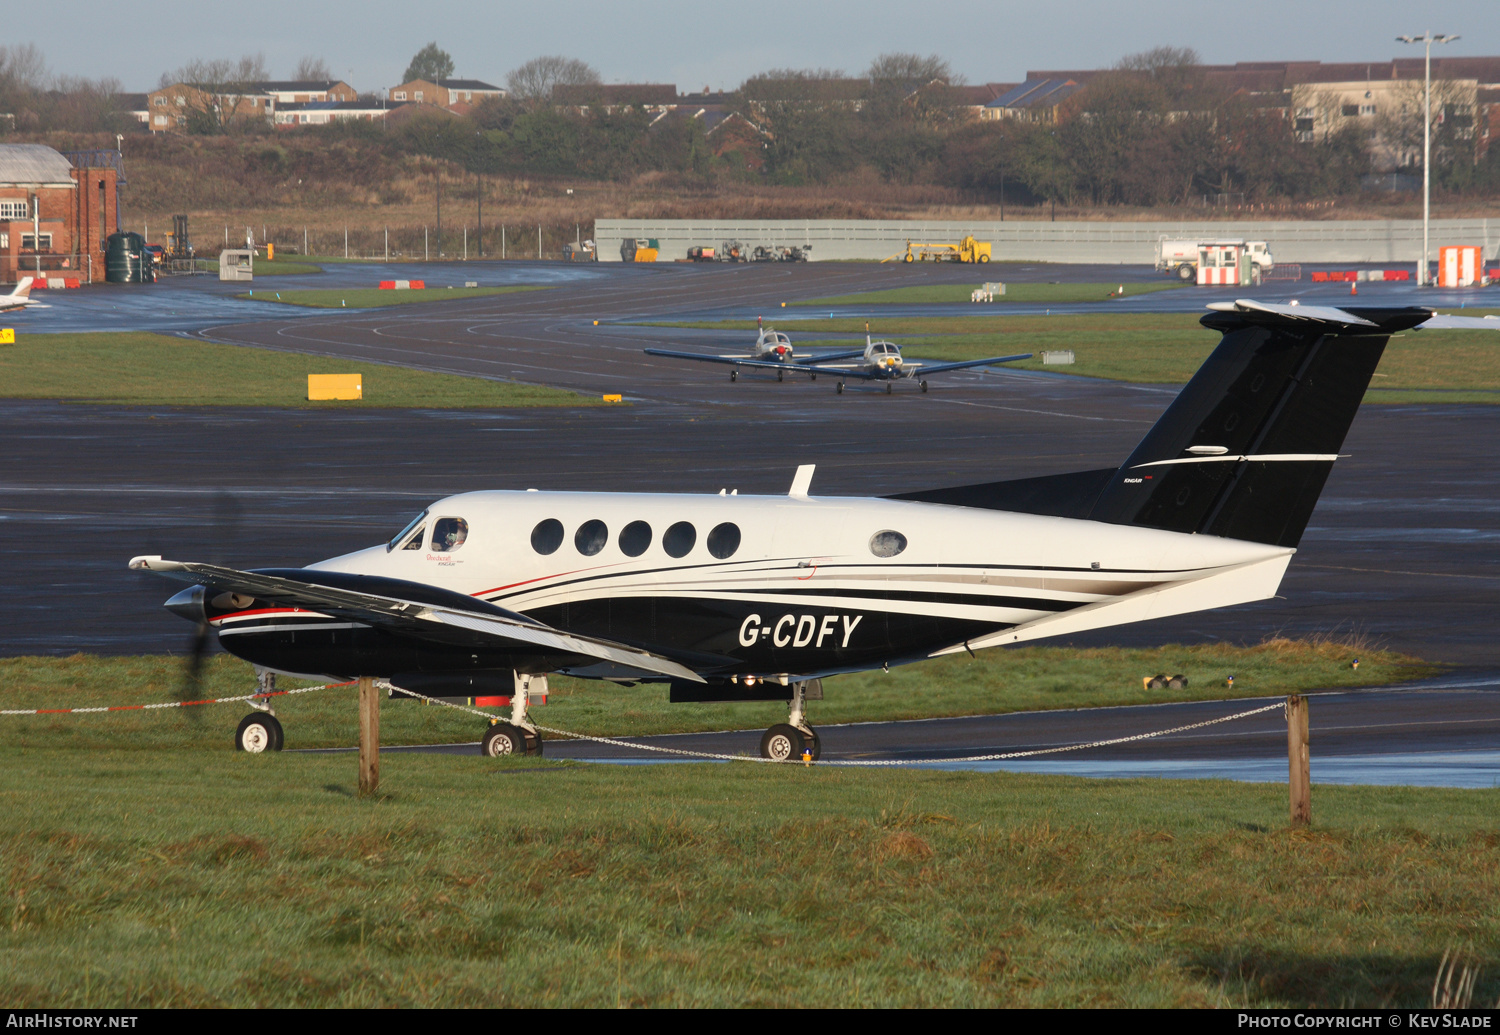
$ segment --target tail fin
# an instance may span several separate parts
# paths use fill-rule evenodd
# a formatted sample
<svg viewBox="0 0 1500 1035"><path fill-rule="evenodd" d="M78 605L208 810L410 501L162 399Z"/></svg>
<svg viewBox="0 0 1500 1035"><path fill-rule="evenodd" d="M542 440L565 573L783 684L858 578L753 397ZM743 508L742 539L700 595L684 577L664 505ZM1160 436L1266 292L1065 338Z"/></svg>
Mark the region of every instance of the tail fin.
<svg viewBox="0 0 1500 1035"><path fill-rule="evenodd" d="M1411 328L1431 317L1430 309L1341 309L1265 305L1241 301L1204 316L1201 323L1223 333L1222 341L1100 494L1089 515L1094 520L1221 536L1284 546L1297 546L1391 333Z"/></svg>
<svg viewBox="0 0 1500 1035"><path fill-rule="evenodd" d="M1391 334L1428 321L1432 310L1414 307L1390 309L1275 306L1243 301L1216 305L1201 323L1222 333L1222 341L1120 468L904 494L892 498L1088 519L1296 547Z"/></svg>
<svg viewBox="0 0 1500 1035"><path fill-rule="evenodd" d="M23 301L28 299L34 282L34 278L28 276L20 279L16 286L10 294L11 299Z"/></svg>

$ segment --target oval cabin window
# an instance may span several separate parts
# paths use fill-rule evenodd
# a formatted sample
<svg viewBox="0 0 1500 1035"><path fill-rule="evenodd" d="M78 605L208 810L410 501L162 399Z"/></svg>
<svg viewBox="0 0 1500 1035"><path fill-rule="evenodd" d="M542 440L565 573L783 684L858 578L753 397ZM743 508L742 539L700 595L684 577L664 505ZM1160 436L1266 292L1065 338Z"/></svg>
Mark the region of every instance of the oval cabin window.
<svg viewBox="0 0 1500 1035"><path fill-rule="evenodd" d="M593 519L581 524L575 534L574 539L577 550L585 556L594 556L601 552L608 540L608 528L602 520Z"/></svg>
<svg viewBox="0 0 1500 1035"><path fill-rule="evenodd" d="M555 552L560 546L564 537L564 529L562 523L556 519L544 519L535 526L531 535L531 545L536 552L541 555L549 555Z"/></svg>
<svg viewBox="0 0 1500 1035"><path fill-rule="evenodd" d="M618 538L618 544L622 552L628 557L638 557L648 549L652 540L652 529L646 521L633 521L625 526L621 531Z"/></svg>
<svg viewBox="0 0 1500 1035"><path fill-rule="evenodd" d="M674 558L680 558L686 556L692 549L696 542L696 530L692 524L684 521L675 523L668 528L663 537L663 546L668 555Z"/></svg>
<svg viewBox="0 0 1500 1035"><path fill-rule="evenodd" d="M732 556L737 550L741 541L741 532L737 525L726 522L715 526L708 535L706 544L711 555L717 559L726 559Z"/></svg>
<svg viewBox="0 0 1500 1035"><path fill-rule="evenodd" d="M907 546L907 538L902 534L892 530L882 530L872 536L869 544L870 550L874 556L884 558L893 557L903 552Z"/></svg>

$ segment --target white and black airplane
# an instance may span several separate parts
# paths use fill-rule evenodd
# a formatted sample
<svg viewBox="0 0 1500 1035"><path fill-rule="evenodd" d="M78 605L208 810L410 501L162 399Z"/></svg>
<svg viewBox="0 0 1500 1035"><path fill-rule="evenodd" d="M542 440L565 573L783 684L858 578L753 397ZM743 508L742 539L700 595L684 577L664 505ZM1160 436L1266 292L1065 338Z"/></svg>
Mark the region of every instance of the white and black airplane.
<svg viewBox="0 0 1500 1035"><path fill-rule="evenodd" d="M515 709L486 732L481 749L489 755L542 749L526 705L552 672L624 682L669 682L671 701L789 700L789 719L765 732L761 753L776 760L820 753L805 701L820 696L822 677L1264 599L1276 593L1390 335L1419 326L1485 326L1418 308L1330 308L1216 302L1201 322L1223 335L1215 350L1120 467L866 498L813 496L811 466L801 467L785 496L483 491L435 501L388 542L301 568L244 571L142 555L129 564L193 584L166 602L168 610L215 629L223 647L263 672L341 679L367 675L428 696L510 695ZM274 717L258 711L242 722L236 743L250 750L278 749L283 733Z"/></svg>
<svg viewBox="0 0 1500 1035"><path fill-rule="evenodd" d="M31 277L23 277L18 282L15 287L10 293L0 296L0 313L19 310L38 304L36 300L30 297L31 289L35 279Z"/></svg>
<svg viewBox="0 0 1500 1035"><path fill-rule="evenodd" d="M1032 353L975 360L937 363L905 360L898 345L886 340L874 341L867 332L867 342L863 348L842 352L828 353L794 360L788 343L784 358L766 360L753 357L715 356L648 348L644 350L648 354L710 362L733 363L730 380L736 380L739 366L777 369L778 380L783 380L788 368L807 371L812 381L821 373L837 376L836 392L843 394L847 377L884 382L889 395L896 380L917 378L922 392L928 391L927 377L931 374L1029 359ZM857 360L851 363L839 362L850 359Z"/></svg>
<svg viewBox="0 0 1500 1035"><path fill-rule="evenodd" d="M789 336L764 325L761 319L757 318L757 339L749 352L711 355L652 348L644 350L647 354L706 362L731 365L730 380L737 381L740 366L766 367L776 370L780 381L789 365L795 367L829 358L842 358L846 353L838 353L825 357L796 357Z"/></svg>

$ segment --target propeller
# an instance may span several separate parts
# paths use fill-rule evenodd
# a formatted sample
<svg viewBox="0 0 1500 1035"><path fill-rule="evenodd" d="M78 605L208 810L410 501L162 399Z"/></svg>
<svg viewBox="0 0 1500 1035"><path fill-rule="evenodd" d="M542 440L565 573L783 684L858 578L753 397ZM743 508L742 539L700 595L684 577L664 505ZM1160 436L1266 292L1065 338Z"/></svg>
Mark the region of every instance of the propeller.
<svg viewBox="0 0 1500 1035"><path fill-rule="evenodd" d="M172 598L184 598L177 613L195 616L198 620L189 644L188 656L181 693L181 701L202 699L204 666L212 645L211 627L206 616L206 595L201 586ZM229 543L237 537L243 511L236 497L230 492L222 490L215 495L212 508L213 517L209 525L211 537L207 552L212 563L223 565L226 561L225 554Z"/></svg>

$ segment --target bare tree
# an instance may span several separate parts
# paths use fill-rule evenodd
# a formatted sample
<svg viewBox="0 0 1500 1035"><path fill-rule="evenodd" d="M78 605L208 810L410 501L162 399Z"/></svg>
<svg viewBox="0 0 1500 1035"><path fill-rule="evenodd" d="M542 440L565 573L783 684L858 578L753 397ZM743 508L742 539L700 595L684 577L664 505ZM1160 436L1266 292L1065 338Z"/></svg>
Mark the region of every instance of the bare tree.
<svg viewBox="0 0 1500 1035"><path fill-rule="evenodd" d="M44 90L48 86L49 76L44 56L41 50L33 44L0 45L0 90L18 90L29 93Z"/></svg>
<svg viewBox="0 0 1500 1035"><path fill-rule="evenodd" d="M292 76L293 80L304 82L329 82L334 78L327 62L323 57L309 55L300 59Z"/></svg>
<svg viewBox="0 0 1500 1035"><path fill-rule="evenodd" d="M159 87L163 89L180 84L188 88L184 93L190 131L208 134L220 133L238 124L245 124L247 117L262 117L267 113L256 103L252 103L253 84L269 79L263 53L244 56L237 61L229 59L197 59L161 76Z"/></svg>
<svg viewBox="0 0 1500 1035"><path fill-rule="evenodd" d="M949 63L937 54L923 56L913 53L892 52L883 54L874 59L866 73L869 79L876 82L890 81L911 87L915 87L939 80L955 86L962 80L954 77Z"/></svg>
<svg viewBox="0 0 1500 1035"><path fill-rule="evenodd" d="M599 84L601 80L598 72L584 61L554 55L535 58L508 73L507 86L513 97L531 103L545 103L551 100L553 89L558 86L581 86Z"/></svg>

